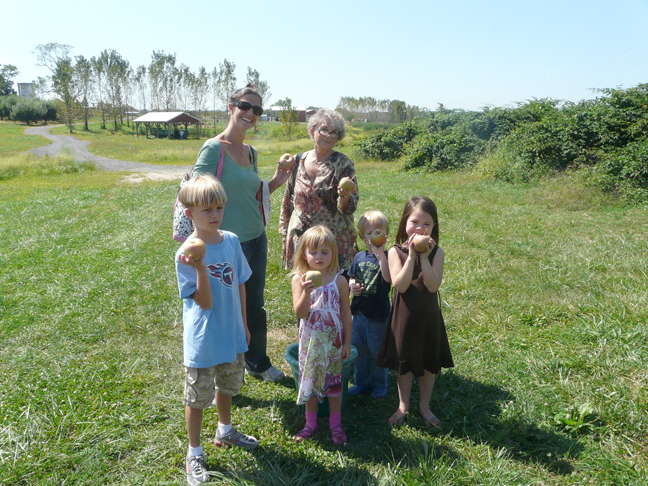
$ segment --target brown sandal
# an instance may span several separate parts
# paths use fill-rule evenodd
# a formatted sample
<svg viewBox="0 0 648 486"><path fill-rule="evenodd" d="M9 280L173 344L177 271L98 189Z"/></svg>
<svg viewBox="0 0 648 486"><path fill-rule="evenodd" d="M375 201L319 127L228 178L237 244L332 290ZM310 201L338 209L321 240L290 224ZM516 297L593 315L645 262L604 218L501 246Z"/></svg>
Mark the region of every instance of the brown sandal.
<svg viewBox="0 0 648 486"><path fill-rule="evenodd" d="M400 427L403 425L407 418L407 416L409 412L406 412L402 415L398 415L400 411L396 411L389 419L389 424L393 426L394 427Z"/></svg>
<svg viewBox="0 0 648 486"><path fill-rule="evenodd" d="M441 423L440 419L433 414L431 419L427 419L426 417L422 417L426 426L429 428L435 428L440 427Z"/></svg>

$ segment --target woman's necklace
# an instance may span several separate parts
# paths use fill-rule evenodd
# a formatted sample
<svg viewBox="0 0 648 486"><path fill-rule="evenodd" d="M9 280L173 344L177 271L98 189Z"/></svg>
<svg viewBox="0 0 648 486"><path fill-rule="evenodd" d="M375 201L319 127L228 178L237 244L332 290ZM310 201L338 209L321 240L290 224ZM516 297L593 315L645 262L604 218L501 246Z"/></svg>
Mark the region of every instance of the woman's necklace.
<svg viewBox="0 0 648 486"><path fill-rule="evenodd" d="M245 148L244 144L241 144L241 146L236 145L232 142L224 138L220 140L223 141L227 143L230 147L235 148L237 152L240 156L242 161L246 161Z"/></svg>

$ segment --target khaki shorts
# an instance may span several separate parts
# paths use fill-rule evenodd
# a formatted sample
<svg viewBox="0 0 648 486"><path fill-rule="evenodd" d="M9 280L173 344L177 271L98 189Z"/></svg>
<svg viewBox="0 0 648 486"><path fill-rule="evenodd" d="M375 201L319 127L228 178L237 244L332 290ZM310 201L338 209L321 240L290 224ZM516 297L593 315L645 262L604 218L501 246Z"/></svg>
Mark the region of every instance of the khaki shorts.
<svg viewBox="0 0 648 486"><path fill-rule="evenodd" d="M201 409L205 409L214 406L215 391L230 396L236 396L240 391L244 377L244 353L239 353L236 357L236 361L228 363L224 363L207 368L191 368L185 367L186 378L184 390L184 405L192 408Z"/></svg>

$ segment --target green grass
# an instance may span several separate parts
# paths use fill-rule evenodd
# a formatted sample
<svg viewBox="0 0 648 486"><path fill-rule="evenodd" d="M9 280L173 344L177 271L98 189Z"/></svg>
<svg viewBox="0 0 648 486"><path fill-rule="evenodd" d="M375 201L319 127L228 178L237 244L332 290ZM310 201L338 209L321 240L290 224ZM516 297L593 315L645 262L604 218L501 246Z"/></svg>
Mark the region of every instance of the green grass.
<svg viewBox="0 0 648 486"><path fill-rule="evenodd" d="M5 157L13 155L17 152L25 151L49 144L51 142L44 137L36 135L25 135L24 131L29 125L15 123L6 121L0 121L0 157Z"/></svg>
<svg viewBox="0 0 648 486"><path fill-rule="evenodd" d="M145 135L136 136L134 127L123 126L115 133L113 125L107 123L105 131L98 122L92 122L87 132L78 124L73 136L91 142L87 149L93 154L108 158L160 165L188 165L193 164L201 147L208 137L213 136L213 129L209 128L202 131L201 139L177 140L162 138L156 139L151 136L147 139ZM280 129L281 124L277 122L264 122L259 133L248 132L246 142L254 145L259 152L260 163L276 163L280 155L286 152L295 153L312 149L313 145L309 137L289 140L284 136L278 140L270 136L270 132ZM353 141L365 134L360 128L348 127L347 137L338 144L340 150L348 149ZM52 133L58 135L70 135L67 126L53 128ZM301 123L299 129L305 133L306 123ZM225 126L221 123L218 127L219 132ZM192 127L192 137L196 133Z"/></svg>
<svg viewBox="0 0 648 486"><path fill-rule="evenodd" d="M362 211L374 207L387 213L394 233L406 198L414 194L429 194L439 206L441 244L447 255L441 297L456 369L443 372L433 393L432 408L442 421L440 430L428 431L413 405L407 424L392 431L386 421L398 404L394 375L390 375L389 397L378 402L366 397L349 400L343 418L350 442L343 448L334 448L325 430L309 443L298 445L291 439L304 422L292 379L276 385L249 379L234 402L234 422L261 440L261 449L252 453L213 447L216 411L207 411L202 437L216 485L302 485L645 484L648 479L647 298L645 287L648 256L647 206L625 207L586 190L566 178L548 179L532 186L491 183L468 173L419 174L398 172L393 165L360 161L357 165ZM182 317L172 259L177 244L170 239L171 209L178 182L123 184L118 173L84 171L18 175L0 182L0 474L0 484L185 484L183 462L187 444L182 405ZM268 228L269 257L266 304L269 315L269 349L273 362L289 374L282 352L297 336L291 304L289 279L280 267L281 253L277 225L280 191L273 195L273 219ZM268 154L261 170L267 177L286 144L264 147Z"/></svg>

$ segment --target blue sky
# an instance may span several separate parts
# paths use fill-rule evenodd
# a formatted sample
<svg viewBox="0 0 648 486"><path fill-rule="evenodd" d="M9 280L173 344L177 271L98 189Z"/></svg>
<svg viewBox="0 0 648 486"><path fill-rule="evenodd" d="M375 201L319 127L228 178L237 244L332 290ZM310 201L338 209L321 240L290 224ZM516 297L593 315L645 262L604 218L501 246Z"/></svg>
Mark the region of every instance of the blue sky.
<svg viewBox="0 0 648 486"><path fill-rule="evenodd" d="M98 56L103 49L115 49L135 67L149 64L154 49L177 54L177 64L184 63L195 72L202 64L209 72L224 59L236 63L239 86L243 86L248 66L257 69L270 86L271 102L290 97L295 105L335 107L341 96L398 99L420 107L435 108L442 102L447 108L480 109L485 106L505 106L535 98L551 98L574 101L596 97L591 88L629 87L648 82L648 0L477 1L471 0L384 1L380 0L256 1L124 1L96 2L69 0L62 2L32 0L28 2L3 1L0 35L0 64L15 64L21 73L14 81L29 82L48 73L36 65L35 46L51 42L73 45L73 55Z"/></svg>

